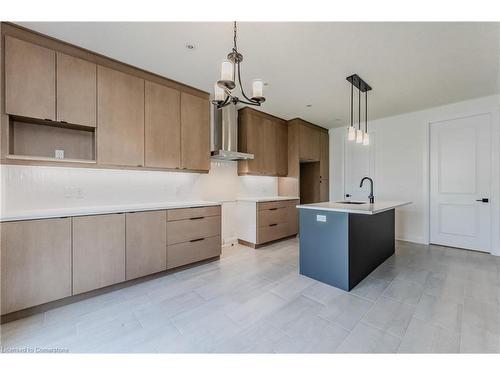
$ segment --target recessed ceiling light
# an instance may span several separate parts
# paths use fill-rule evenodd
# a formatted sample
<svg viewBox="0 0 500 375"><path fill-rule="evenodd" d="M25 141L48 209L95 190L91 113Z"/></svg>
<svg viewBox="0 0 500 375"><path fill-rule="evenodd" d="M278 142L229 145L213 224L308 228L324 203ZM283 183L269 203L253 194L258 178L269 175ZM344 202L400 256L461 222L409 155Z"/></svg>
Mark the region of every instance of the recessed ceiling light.
<svg viewBox="0 0 500 375"><path fill-rule="evenodd" d="M312 107L312 104L306 104L306 108L307 106L308 108Z"/></svg>
<svg viewBox="0 0 500 375"><path fill-rule="evenodd" d="M269 86L269 83L268 82L264 82L263 86L264 85L265 86Z"/></svg>
<svg viewBox="0 0 500 375"><path fill-rule="evenodd" d="M194 50L196 47L194 44L188 43L184 46L189 50Z"/></svg>

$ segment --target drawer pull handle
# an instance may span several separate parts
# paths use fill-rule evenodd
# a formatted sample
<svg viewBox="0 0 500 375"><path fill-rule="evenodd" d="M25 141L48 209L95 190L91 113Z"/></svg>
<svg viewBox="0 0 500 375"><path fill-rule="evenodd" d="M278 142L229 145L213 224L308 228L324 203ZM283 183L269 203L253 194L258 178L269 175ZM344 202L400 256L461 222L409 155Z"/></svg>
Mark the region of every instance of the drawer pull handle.
<svg viewBox="0 0 500 375"><path fill-rule="evenodd" d="M268 210L272 211L277 210L277 208L271 208Z"/></svg>
<svg viewBox="0 0 500 375"><path fill-rule="evenodd" d="M190 240L190 242L196 242L204 240L206 238L200 238L198 239Z"/></svg>
<svg viewBox="0 0 500 375"><path fill-rule="evenodd" d="M275 223L276 224L272 224L268 225L271 227L279 225Z"/></svg>
<svg viewBox="0 0 500 375"><path fill-rule="evenodd" d="M199 217L195 217L189 219L191 220L198 220L206 218L203 216Z"/></svg>

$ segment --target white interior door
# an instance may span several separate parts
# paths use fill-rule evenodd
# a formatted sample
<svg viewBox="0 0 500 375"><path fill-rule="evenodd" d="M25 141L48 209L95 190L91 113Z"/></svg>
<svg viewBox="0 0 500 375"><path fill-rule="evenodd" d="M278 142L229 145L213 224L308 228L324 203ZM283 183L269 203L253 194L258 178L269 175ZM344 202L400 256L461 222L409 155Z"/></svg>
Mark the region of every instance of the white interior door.
<svg viewBox="0 0 500 375"><path fill-rule="evenodd" d="M373 153L374 147L375 137L374 133L370 133L370 145L366 146L358 144L353 141L347 141L347 135L345 139L344 156L344 186L345 198L357 201L368 201L368 197L370 192L370 185L367 181L362 188L359 187L361 179L366 176L370 177L375 180L374 177L374 157ZM374 186L376 186L376 181L374 181Z"/></svg>
<svg viewBox="0 0 500 375"><path fill-rule="evenodd" d="M490 199L491 159L491 115L485 114L462 118L431 123L430 130L430 242L450 246L489 252L491 245L491 220L490 203L481 199Z"/></svg>

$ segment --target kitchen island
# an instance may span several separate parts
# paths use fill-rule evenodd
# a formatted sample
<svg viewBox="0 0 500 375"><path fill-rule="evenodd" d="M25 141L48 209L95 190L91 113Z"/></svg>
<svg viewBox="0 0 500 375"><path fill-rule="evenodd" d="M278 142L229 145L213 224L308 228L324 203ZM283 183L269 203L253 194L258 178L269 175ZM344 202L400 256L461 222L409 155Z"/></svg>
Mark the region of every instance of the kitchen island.
<svg viewBox="0 0 500 375"><path fill-rule="evenodd" d="M299 205L300 258L300 273L314 279L344 290L349 291L366 277L370 273L395 252L395 209L412 202L395 202L381 201L376 203L358 202L328 202Z"/></svg>

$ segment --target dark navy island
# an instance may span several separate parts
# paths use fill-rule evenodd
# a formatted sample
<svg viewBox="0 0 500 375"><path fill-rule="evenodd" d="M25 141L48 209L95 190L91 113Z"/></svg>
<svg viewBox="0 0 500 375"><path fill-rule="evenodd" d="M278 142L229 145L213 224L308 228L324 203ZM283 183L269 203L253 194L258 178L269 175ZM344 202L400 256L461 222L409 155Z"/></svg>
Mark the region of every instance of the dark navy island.
<svg viewBox="0 0 500 375"><path fill-rule="evenodd" d="M395 208L412 203L410 202L381 202L372 203L362 202L328 202L298 205L300 222L300 273L311 278L344 290L349 291L353 288L377 267L395 252Z"/></svg>

